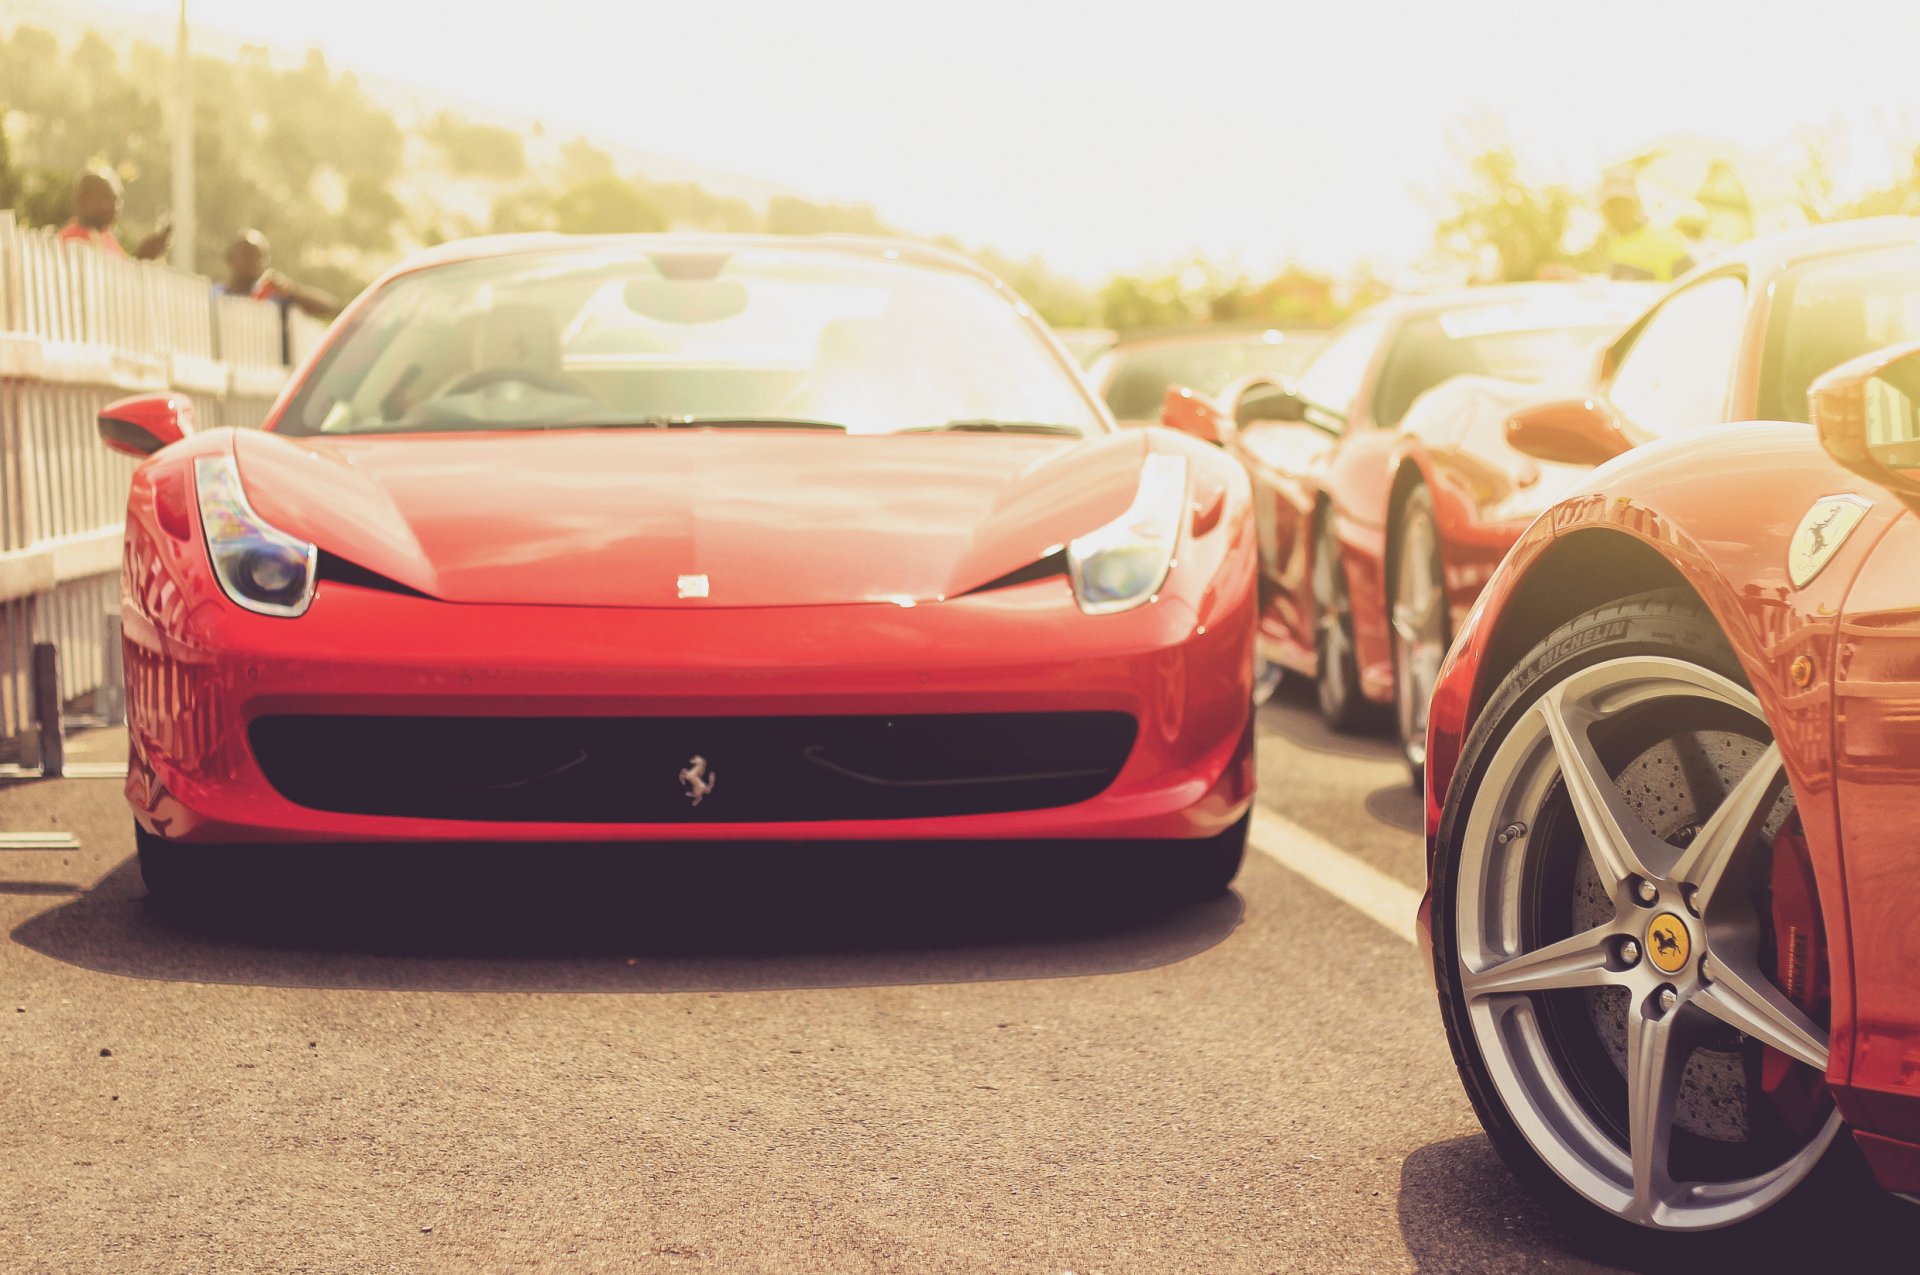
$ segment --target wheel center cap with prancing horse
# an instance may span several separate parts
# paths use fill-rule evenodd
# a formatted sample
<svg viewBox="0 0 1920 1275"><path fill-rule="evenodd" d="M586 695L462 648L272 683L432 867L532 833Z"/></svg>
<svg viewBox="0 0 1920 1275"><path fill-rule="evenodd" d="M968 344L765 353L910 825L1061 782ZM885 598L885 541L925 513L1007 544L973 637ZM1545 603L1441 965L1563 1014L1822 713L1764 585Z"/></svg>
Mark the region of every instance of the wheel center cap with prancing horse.
<svg viewBox="0 0 1920 1275"><path fill-rule="evenodd" d="M1690 938L1687 926L1673 913L1661 913L1653 918L1646 931L1646 950L1653 965L1665 974L1676 974L1685 967L1690 955Z"/></svg>

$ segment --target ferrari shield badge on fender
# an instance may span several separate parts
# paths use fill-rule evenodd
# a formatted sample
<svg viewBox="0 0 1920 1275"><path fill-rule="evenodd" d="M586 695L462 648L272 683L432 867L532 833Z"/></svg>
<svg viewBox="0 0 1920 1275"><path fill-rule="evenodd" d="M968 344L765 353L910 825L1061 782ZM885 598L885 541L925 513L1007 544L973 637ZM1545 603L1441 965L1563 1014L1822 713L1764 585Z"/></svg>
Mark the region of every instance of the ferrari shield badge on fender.
<svg viewBox="0 0 1920 1275"><path fill-rule="evenodd" d="M1802 588L1817 576L1872 507L1873 502L1856 494L1843 494L1819 498L1801 521L1789 545L1788 554L1789 576L1795 588Z"/></svg>

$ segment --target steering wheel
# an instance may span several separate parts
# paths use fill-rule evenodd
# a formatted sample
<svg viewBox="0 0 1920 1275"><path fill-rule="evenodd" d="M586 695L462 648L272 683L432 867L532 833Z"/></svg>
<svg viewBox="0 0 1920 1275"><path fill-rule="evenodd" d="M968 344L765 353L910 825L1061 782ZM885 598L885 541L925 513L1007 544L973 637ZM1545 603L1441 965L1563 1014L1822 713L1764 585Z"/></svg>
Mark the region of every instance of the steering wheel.
<svg viewBox="0 0 1920 1275"><path fill-rule="evenodd" d="M446 387L437 397L445 397L476 392L496 384L507 382L517 382L554 393L574 397L589 397L585 388L572 378L559 373L549 373L526 368L508 366L480 369L469 373Z"/></svg>

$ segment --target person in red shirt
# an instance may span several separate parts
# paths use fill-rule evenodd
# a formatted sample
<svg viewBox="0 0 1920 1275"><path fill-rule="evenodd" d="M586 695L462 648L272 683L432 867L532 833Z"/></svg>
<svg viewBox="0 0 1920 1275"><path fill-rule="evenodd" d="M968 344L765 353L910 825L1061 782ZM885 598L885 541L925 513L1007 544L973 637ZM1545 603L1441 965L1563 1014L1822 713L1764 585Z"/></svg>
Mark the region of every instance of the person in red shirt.
<svg viewBox="0 0 1920 1275"><path fill-rule="evenodd" d="M57 237L61 242L82 243L115 256L125 256L124 250L113 232L123 200L123 189L117 175L106 169L91 169L81 173L74 186L74 215L60 230ZM170 246L172 227L164 225L139 243L134 255L144 261L163 257Z"/></svg>

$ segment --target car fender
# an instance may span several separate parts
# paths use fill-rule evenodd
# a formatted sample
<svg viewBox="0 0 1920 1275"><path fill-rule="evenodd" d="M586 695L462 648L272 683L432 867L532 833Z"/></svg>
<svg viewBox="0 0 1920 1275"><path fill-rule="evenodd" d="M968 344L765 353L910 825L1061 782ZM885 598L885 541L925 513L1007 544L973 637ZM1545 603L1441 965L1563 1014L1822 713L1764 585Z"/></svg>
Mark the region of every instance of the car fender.
<svg viewBox="0 0 1920 1275"><path fill-rule="evenodd" d="M1592 607L1651 588L1682 582L1698 595L1729 641L1777 735L1811 848L1832 948L1834 1057L1828 1075L1843 1083L1850 1063L1851 961L1834 797L1832 657L1847 590L1876 542L1905 510L1898 501L1826 457L1809 425L1747 423L1706 429L1637 450L1602 466L1526 530L1472 609L1442 670L1431 709L1426 807L1430 875L1444 801L1452 787L1465 738L1503 678L1548 631ZM1850 492L1874 502L1866 518L1815 578L1796 588L1788 576L1787 547L1804 515L1820 498ZM1792 669L1801 656L1811 663L1803 685ZM1422 901L1423 933L1431 902Z"/></svg>

